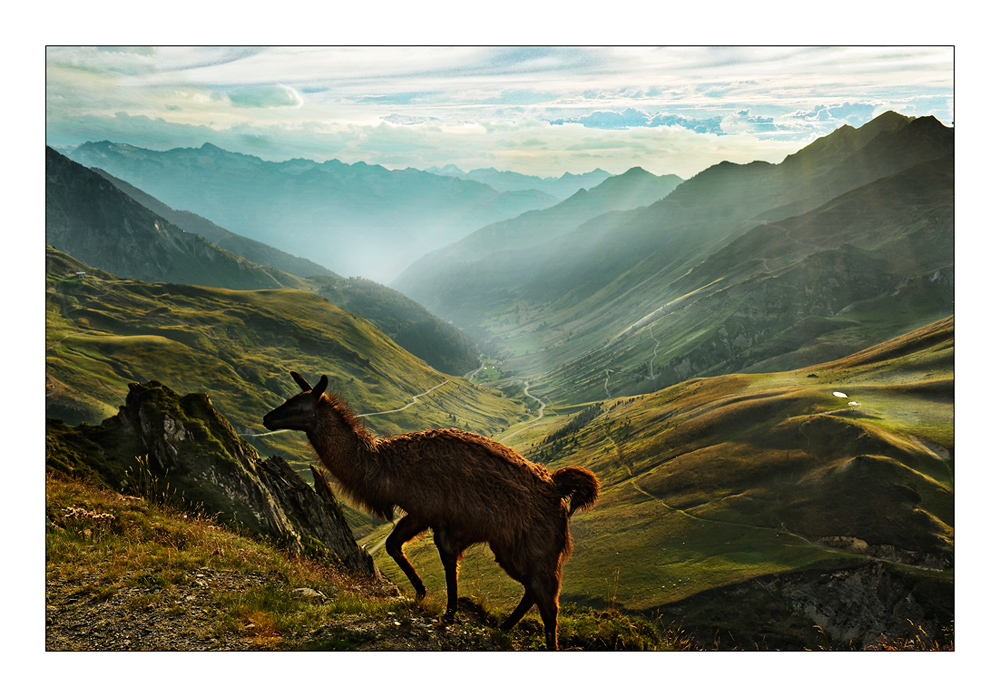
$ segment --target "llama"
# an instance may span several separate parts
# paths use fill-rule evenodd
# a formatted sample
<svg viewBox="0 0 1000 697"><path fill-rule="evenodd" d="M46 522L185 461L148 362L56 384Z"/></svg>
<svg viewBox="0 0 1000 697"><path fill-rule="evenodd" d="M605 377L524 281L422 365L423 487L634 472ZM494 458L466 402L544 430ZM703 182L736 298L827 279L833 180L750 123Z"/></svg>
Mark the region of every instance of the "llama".
<svg viewBox="0 0 1000 697"><path fill-rule="evenodd" d="M573 512L590 508L596 502L600 486L592 471L568 466L550 474L543 466L530 462L506 446L479 435L455 429L434 429L379 439L369 432L340 397L325 395L329 379L324 375L314 387L293 370L290 374L303 391L263 417L267 429L303 430L322 464L354 504L390 521L397 506L403 513L386 541L386 549L413 585L418 601L427 594L423 583L401 548L405 543L430 528L445 569L447 592L446 622L453 621L457 606L457 568L465 550L473 544L487 543L501 568L525 587L525 595L501 627L505 632L513 628L533 605L537 605L543 621L547 648L557 649L556 630L562 567L572 548L568 522Z"/></svg>

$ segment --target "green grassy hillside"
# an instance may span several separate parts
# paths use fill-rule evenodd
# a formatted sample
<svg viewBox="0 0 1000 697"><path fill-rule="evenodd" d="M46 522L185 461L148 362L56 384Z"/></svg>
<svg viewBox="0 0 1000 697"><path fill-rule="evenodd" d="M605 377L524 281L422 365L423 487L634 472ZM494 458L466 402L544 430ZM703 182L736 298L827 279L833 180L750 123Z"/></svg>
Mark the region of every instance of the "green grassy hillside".
<svg viewBox="0 0 1000 697"><path fill-rule="evenodd" d="M603 485L597 508L572 520L575 549L565 568L563 597L581 602L610 602L634 610L668 613L673 604L766 577L836 569L846 574L878 559L905 578L927 576L938 587L950 588L954 545L953 394L953 319L948 319L844 359L791 372L734 375L692 380L651 394L562 410L505 442L554 468L573 464L594 470ZM512 606L519 597L516 584L504 577L486 552L470 553L463 576L467 593L480 593ZM443 593L440 564L428 539L412 545L412 559L433 593ZM726 608L731 622L761 628L767 623L759 617L741 616L738 602ZM382 550L375 562L404 588L407 583ZM812 622L801 618L800 630L815 633ZM384 528L369 537L371 549L385 533Z"/></svg>
<svg viewBox="0 0 1000 697"><path fill-rule="evenodd" d="M46 402L48 415L72 423L96 423L114 414L123 402L128 383L158 380L178 392L206 392L239 433L246 435L263 454L277 453L296 464L310 457L300 433L255 439L264 430L261 417L298 389L287 374L292 368L313 379L329 374L332 389L342 393L358 414L400 410L366 417L375 432L414 430L422 428L457 425L485 433L496 432L520 420L523 408L494 392L436 371L398 346L364 318L342 310L312 293L294 290L238 291L121 279L88 267L49 247L46 257ZM419 399L419 409L405 408L416 395L430 391Z"/></svg>

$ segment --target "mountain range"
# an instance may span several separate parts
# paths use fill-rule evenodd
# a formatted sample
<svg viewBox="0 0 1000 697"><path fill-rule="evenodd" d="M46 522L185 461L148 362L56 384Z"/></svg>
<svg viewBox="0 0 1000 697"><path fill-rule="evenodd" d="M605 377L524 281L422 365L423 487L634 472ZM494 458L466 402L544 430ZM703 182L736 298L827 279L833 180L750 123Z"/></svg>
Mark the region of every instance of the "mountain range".
<svg viewBox="0 0 1000 697"><path fill-rule="evenodd" d="M548 396L574 401L646 392L692 377L759 368L784 369L841 356L953 313L954 132L930 117L913 119L889 111L861 128L843 127L776 164L754 162L743 165L722 162L681 183L668 196L639 209L601 214L571 229L523 234L526 245L498 245L484 253L470 243L489 229L426 257L402 274L393 285L437 315L453 321L505 359L510 373L536 378ZM551 214L561 206L526 216Z"/></svg>
<svg viewBox="0 0 1000 697"><path fill-rule="evenodd" d="M252 262L177 226L130 197L104 178L47 147L46 152L46 239L48 243L88 264L116 274L140 279L241 289L292 287L305 288L304 282L288 274Z"/></svg>
<svg viewBox="0 0 1000 697"><path fill-rule="evenodd" d="M207 143L201 147L156 151L106 141L85 143L67 152L70 158L83 165L97 168L126 181L176 209L190 211L226 229L291 254L312 260L344 276L362 276L387 283L408 264L426 251L454 241L487 224L556 203L558 199L538 191L499 192L479 182L435 175L415 169L393 170L360 162L349 165L333 159L322 163L302 159L274 162L224 150Z"/></svg>
<svg viewBox="0 0 1000 697"><path fill-rule="evenodd" d="M336 276L333 271L302 257L296 257L270 246L232 232L199 215L186 211L179 211L171 208L152 196L123 180L95 167L93 171L109 181L119 190L146 208L182 229L199 236L250 261L303 278L320 275L327 276Z"/></svg>
<svg viewBox="0 0 1000 697"><path fill-rule="evenodd" d="M120 276L150 282L166 282L242 290L292 288L310 290L333 300L344 310L361 313L399 344L441 371L460 375L477 368L479 351L474 342L453 326L442 321L399 292L361 278L345 279L316 264L235 234L195 214L175 210L141 190L100 170L90 170L47 148L46 235L49 244L88 265Z"/></svg>

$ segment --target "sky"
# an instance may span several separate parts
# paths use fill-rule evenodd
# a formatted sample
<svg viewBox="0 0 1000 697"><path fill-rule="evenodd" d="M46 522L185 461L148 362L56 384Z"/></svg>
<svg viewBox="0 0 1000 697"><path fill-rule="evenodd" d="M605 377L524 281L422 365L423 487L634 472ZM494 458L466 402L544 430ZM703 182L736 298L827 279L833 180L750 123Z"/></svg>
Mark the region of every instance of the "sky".
<svg viewBox="0 0 1000 697"><path fill-rule="evenodd" d="M378 164L391 169L457 166L466 171L487 166L546 177L601 169L617 174L637 165L657 174L675 174L687 178L722 160L775 162L844 124L857 127L889 109L910 116L933 115L948 126L954 121L954 50L952 46L745 46L741 47L539 46L356 46L352 47L254 46L87 47L50 45L45 48L45 135L47 144L61 148L92 140L110 140L158 150L212 144L277 162L297 157Z"/></svg>

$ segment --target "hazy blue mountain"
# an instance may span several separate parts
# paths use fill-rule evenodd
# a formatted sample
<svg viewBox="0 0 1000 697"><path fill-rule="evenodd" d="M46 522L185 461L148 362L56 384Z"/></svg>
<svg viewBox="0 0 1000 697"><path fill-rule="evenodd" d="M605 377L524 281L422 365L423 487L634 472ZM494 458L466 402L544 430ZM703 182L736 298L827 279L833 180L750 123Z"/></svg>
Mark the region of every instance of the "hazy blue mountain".
<svg viewBox="0 0 1000 697"><path fill-rule="evenodd" d="M273 162L211 146L156 151L106 141L86 143L72 150L72 158L89 167L97 167L140 188L172 208L190 211L238 234L266 244L293 255L308 258L342 275L358 275L386 282L427 251L448 244L485 225L555 203L557 199L537 191L500 193L481 183L440 176L410 168L394 171L361 162L349 165L333 159L322 163L301 159Z"/></svg>
<svg viewBox="0 0 1000 697"><path fill-rule="evenodd" d="M318 275L336 275L330 270L303 257L296 257L264 244L243 236L238 235L217 225L208 219L188 211L179 211L171 208L157 199L125 181L95 167L94 171L107 179L122 191L145 207L182 229L200 236L251 261L295 275L305 278Z"/></svg>
<svg viewBox="0 0 1000 697"><path fill-rule="evenodd" d="M499 171L494 168L482 168L465 172L454 165L448 165L440 168L428 168L427 171L436 174L480 182L500 192L508 192L534 190L543 192L560 200L565 199L582 189L591 189L613 175L601 169L596 169L589 173L577 174L566 173L559 177L540 177L509 171Z"/></svg>
<svg viewBox="0 0 1000 697"><path fill-rule="evenodd" d="M581 190L563 202L541 211L530 211L512 219L492 224L443 249L429 254L411 267L394 282L395 286L416 297L425 297L436 305L444 302L434 294L434 288L449 287L452 274L471 280L468 272L490 274L489 265L498 257L505 257L514 252L536 247L561 238L585 222L612 211L625 211L646 206L666 196L684 180L674 175L657 176L636 167L619 176L611 177L589 190ZM491 292L494 288L489 284L478 284L478 288L463 288L461 292ZM462 284L461 277L455 281Z"/></svg>
<svg viewBox="0 0 1000 697"><path fill-rule="evenodd" d="M87 264L120 276L147 281L162 281L242 290L290 287L303 289L307 285L302 279L250 261L177 226L143 206L100 175L47 148L46 153L46 242Z"/></svg>
<svg viewBox="0 0 1000 697"><path fill-rule="evenodd" d="M360 278L344 279L309 261L297 259L259 243L239 237L194 214L178 212L122 180L85 168L48 148L47 153L47 242L57 249L70 254L86 264L120 276L151 282L181 283L239 290L293 288L312 291L334 302L340 308L363 316L405 349L442 372L461 375L478 367L479 350L471 339L397 291ZM308 279L251 261L192 233L191 229L216 236L223 242L248 248L259 260L272 260L313 275ZM191 225L189 230L179 228L180 224Z"/></svg>

